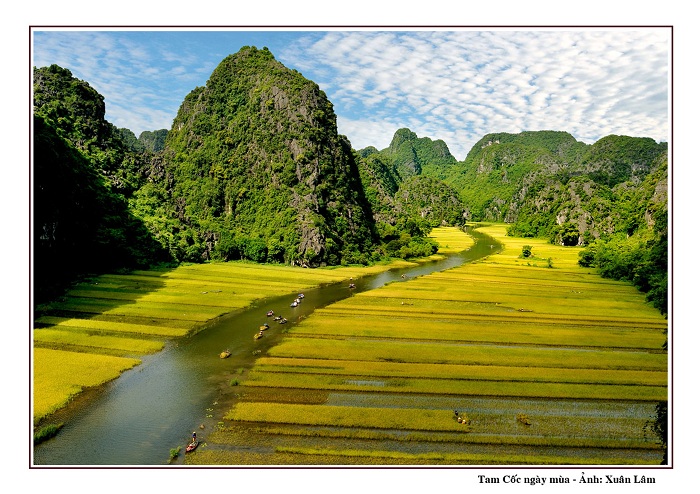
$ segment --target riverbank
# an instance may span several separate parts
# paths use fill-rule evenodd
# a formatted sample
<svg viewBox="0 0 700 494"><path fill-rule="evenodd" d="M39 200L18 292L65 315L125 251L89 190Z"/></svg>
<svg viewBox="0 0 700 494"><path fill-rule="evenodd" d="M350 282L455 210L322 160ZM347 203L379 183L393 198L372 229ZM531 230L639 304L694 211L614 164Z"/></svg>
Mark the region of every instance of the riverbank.
<svg viewBox="0 0 700 494"><path fill-rule="evenodd" d="M51 415L73 401L84 391L118 378L123 372L138 366L144 356L162 351L167 343L203 330L225 315L245 308L259 300L289 294L296 294L317 286L360 278L393 269L411 266L416 263L399 260L362 268L357 266L309 269L279 265L265 265L243 262L189 264L166 270L135 271L128 274L106 274L77 284L61 298L37 308L33 336L33 418L36 426L51 421ZM456 228L438 228L432 234L441 245L462 245L454 238L455 230L466 248L471 240Z"/></svg>
<svg viewBox="0 0 700 494"><path fill-rule="evenodd" d="M420 465L432 464L659 465L664 453L652 429L658 404L668 399L667 357L664 347L668 322L631 285L606 279L577 265L579 248L554 246L543 240L507 237L503 224L478 229L496 239L504 249L479 261L360 293L313 312L259 358L237 387L239 397L197 453L186 458L187 465L285 464Z"/></svg>

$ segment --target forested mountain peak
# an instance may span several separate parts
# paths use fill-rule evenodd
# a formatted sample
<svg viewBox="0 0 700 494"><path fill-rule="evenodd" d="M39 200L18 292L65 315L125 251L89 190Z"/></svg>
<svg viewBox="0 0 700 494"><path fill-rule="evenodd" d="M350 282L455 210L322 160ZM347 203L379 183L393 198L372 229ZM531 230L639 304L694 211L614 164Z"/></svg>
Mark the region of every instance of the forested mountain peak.
<svg viewBox="0 0 700 494"><path fill-rule="evenodd" d="M602 138L589 147L582 160L581 169L590 175L597 182L612 186L630 180L641 182L652 169L653 164L659 156L667 153L667 143L656 143L653 139L647 138L611 135Z"/></svg>
<svg viewBox="0 0 700 494"><path fill-rule="evenodd" d="M113 175L120 166L126 149L116 128L105 120L105 108L104 97L86 82L73 77L71 71L54 64L47 67L35 68L33 72L33 96L35 113L43 118L58 134L84 153L94 158L93 162L107 175Z"/></svg>
<svg viewBox="0 0 700 494"><path fill-rule="evenodd" d="M389 147L379 152L388 158L389 163L403 179L425 173L442 178L447 174L449 168L458 162L451 153L443 140L433 140L427 137L419 138L416 133L406 128L401 128L395 132Z"/></svg>
<svg viewBox="0 0 700 494"><path fill-rule="evenodd" d="M166 139L164 157L173 179L171 193L177 216L183 227L193 232L193 240L182 246L192 256L232 258L244 257L306 264L356 262L370 251L374 237L372 215L363 193L358 170L349 141L337 133L336 118L332 105L318 85L278 62L266 48L245 47L236 54L226 57L213 72L205 87L198 87L187 96L180 108Z"/></svg>
<svg viewBox="0 0 700 494"><path fill-rule="evenodd" d="M481 138L472 148L467 155L465 161L473 160L479 153L493 145L506 144L516 144L531 147L538 147L544 149L557 156L564 158L570 157L579 149L586 146L585 144L578 142L570 133L562 131L542 130L544 131L525 131L518 133L490 133Z"/></svg>
<svg viewBox="0 0 700 494"><path fill-rule="evenodd" d="M401 128L396 131L389 146L388 151L391 153L397 153L404 142L410 142L414 141L419 138L416 133L407 128Z"/></svg>

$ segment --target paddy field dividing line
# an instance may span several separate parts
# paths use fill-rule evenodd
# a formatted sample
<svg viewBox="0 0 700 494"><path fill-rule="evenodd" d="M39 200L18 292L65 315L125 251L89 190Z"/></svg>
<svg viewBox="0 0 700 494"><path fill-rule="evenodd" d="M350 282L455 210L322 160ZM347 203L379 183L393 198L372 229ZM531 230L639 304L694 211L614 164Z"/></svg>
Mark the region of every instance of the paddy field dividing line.
<svg viewBox="0 0 700 494"><path fill-rule="evenodd" d="M356 378L421 378L455 380L481 380L536 382L553 382L664 386L666 385L666 375L664 371L617 369L618 370L539 367L522 367L487 365L444 364L437 366L433 364L359 361L345 360L325 360L321 366L313 359L263 357L258 360L256 368L258 372L278 373L319 374L334 376L350 376Z"/></svg>
<svg viewBox="0 0 700 494"><path fill-rule="evenodd" d="M402 436L396 431L404 431L412 434L421 432L460 433L466 437L454 441L460 443L524 444L536 446L561 445L569 432L586 439L569 437L570 442L579 441L577 447L587 445L596 447L631 446L633 442L642 449L654 448L652 441L644 441L644 436L638 434L644 425L644 419L592 417L561 417L541 415L531 415L533 427L524 427L516 421L513 415L498 413L469 413L467 423L460 423L452 419L445 409L407 408L386 408L339 406L332 405L320 407L314 405L273 403L269 404L243 402L225 418L235 422L264 423L265 427L276 426L307 426L317 428L324 427L331 428L341 437L352 437L356 432L379 431L393 432L394 437ZM447 436L436 436L437 441L456 438ZM424 440L431 442L431 436L423 436ZM386 438L390 436L377 435L377 438Z"/></svg>
<svg viewBox="0 0 700 494"><path fill-rule="evenodd" d="M267 355L275 357L316 359L317 365L324 366L326 360L380 361L413 363L500 366L593 369L667 371L667 358L665 354L645 351L619 351L615 350L525 346L521 345L496 345L398 341L384 340L372 340L361 338L336 339L320 338L298 338L290 337L268 351Z"/></svg>

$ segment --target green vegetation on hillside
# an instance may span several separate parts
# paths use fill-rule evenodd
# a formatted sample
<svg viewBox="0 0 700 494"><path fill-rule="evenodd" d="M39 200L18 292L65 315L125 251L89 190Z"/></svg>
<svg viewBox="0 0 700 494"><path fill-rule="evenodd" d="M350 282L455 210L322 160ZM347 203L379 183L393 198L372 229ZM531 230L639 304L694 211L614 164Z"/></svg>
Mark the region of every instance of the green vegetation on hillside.
<svg viewBox="0 0 700 494"><path fill-rule="evenodd" d="M665 155L654 171L647 176L639 188L617 188L620 205L628 212L622 219L619 231L590 243L580 255L579 265L597 267L602 276L614 279L628 281L647 294L647 299L665 315L668 311L668 245L667 164Z"/></svg>
<svg viewBox="0 0 700 494"><path fill-rule="evenodd" d="M348 142L338 134L332 105L317 85L279 63L268 50L245 47L239 52L224 59L213 72L205 87L195 88L185 99L166 138L163 158L168 182L159 182L142 191L133 203L134 210L151 228L160 232L160 238L175 258L191 261L210 259L249 259L259 262L279 262L308 265L369 262L375 237L372 215L361 186L357 165ZM160 210L163 199L169 208Z"/></svg>
<svg viewBox="0 0 700 494"><path fill-rule="evenodd" d="M169 260L146 228L129 211L124 197L109 187L103 174L94 168L84 154L58 135L55 129L46 123L42 117L34 115L34 255L33 276L36 302L41 303L61 292L64 287L78 276L94 272L142 267Z"/></svg>
<svg viewBox="0 0 700 494"><path fill-rule="evenodd" d="M118 129L104 119L104 98L86 83L73 77L69 70L54 65L34 70L35 152L36 280L39 287L60 286L84 274L170 262L242 259L309 266L370 263L385 258L423 256L436 250L426 233L436 225L461 225L468 221L501 221L509 223L511 235L547 239L558 245L591 246L582 262L600 268L602 274L634 283L664 310L667 279L667 145L645 138L610 135L589 146L563 131L535 131L486 134L460 163L442 141L420 136L406 127L397 130L388 149L371 147L354 152L345 136L338 135L333 105L316 84L278 62L266 48L245 47L219 64L204 87L196 87L185 98L171 128L144 132L137 138L129 129ZM58 258L68 259L58 269L54 267Z"/></svg>

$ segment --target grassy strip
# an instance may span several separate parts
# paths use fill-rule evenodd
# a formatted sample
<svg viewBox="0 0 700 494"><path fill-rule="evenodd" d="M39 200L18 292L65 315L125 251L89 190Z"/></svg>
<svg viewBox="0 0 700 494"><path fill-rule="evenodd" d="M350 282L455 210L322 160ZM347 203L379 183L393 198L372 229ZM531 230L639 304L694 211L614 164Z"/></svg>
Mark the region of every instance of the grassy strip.
<svg viewBox="0 0 700 494"><path fill-rule="evenodd" d="M658 446L658 442L651 432L646 430L649 425L648 418L569 416L527 414L532 425L524 425L517 420L518 412L474 412L465 413L469 420L467 425L457 423L451 409L401 408L289 404L254 402L238 403L226 418L236 421L263 427L262 433L269 427L308 427L313 431L326 428L354 433L360 430L373 430L396 435L437 433L449 438L453 443L455 434L480 437L484 444L491 443L497 436L496 444L519 444L523 441L532 446L545 447L552 445L552 438L558 446L570 440L572 445L577 441L588 441L596 447L604 445L608 441L621 441L626 444L649 442ZM525 403L521 411L529 411Z"/></svg>
<svg viewBox="0 0 700 494"><path fill-rule="evenodd" d="M605 465L609 464L630 465L640 464L637 460L630 460L623 456L612 461L609 459L601 459L547 455L520 455L504 454L500 455L488 454L450 453L431 452L427 453L411 453L395 451L322 448L279 447L275 450L280 453L288 453L319 456L331 456L353 458L369 458L381 460L398 460L406 464L418 464L426 461L432 464L473 464L488 465L499 464L522 465L577 465L581 464L592 465Z"/></svg>
<svg viewBox="0 0 700 494"><path fill-rule="evenodd" d="M537 264L546 265L544 261L551 258L553 266L559 269L573 269L579 272L578 263L578 253L583 249L578 247L570 247L564 248L549 243L546 239L536 238L523 238L506 236L508 225L502 224L491 224L479 226L479 231L495 238L503 247L503 251L497 256L491 256L486 262L510 265L533 265ZM532 245L532 259L522 258L522 249L524 245Z"/></svg>
<svg viewBox="0 0 700 494"><path fill-rule="evenodd" d="M57 435L59 431L63 426L65 424L61 423L59 424L49 424L45 426L40 428L34 432L34 444L36 445Z"/></svg>
<svg viewBox="0 0 700 494"><path fill-rule="evenodd" d="M124 358L95 354L71 352L39 348L34 348L34 420L38 420L64 406L85 387L95 386L116 378L123 372L139 364L139 360L131 358Z"/></svg>
<svg viewBox="0 0 700 494"><path fill-rule="evenodd" d="M176 293L170 294L161 289L155 293L142 294L144 293L126 291L122 289L117 290L113 289L78 289L70 291L70 296L76 298L114 301L122 303L131 302L135 303L170 304L176 304L185 306L222 307L228 308L232 307L243 307L250 302L250 295L240 295L224 293L220 291L204 291L196 293Z"/></svg>
<svg viewBox="0 0 700 494"><path fill-rule="evenodd" d="M571 321L635 320L645 324L653 324L664 329L666 320L647 305L642 294L630 294L623 290L602 291L593 286L569 286L557 289L545 281L542 286L527 284L518 285L506 278L500 284L483 278L468 282L448 278L438 279L430 275L429 282L422 278L408 283L394 284L369 292L358 294L351 299L339 303L339 307L353 307L359 305L389 305L396 307L403 302L406 306L412 304L418 309L437 312L470 310L469 304L480 304L471 308L471 312L490 308L510 312L525 310L534 317L567 317ZM452 270L460 272L475 268L470 265ZM586 313L581 313L581 307L587 307ZM486 265L479 265L480 270ZM457 304L468 304L463 307Z"/></svg>
<svg viewBox="0 0 700 494"><path fill-rule="evenodd" d="M531 367L589 369L619 369L657 371L667 371L667 355L643 352L569 349L564 348L526 347L423 342L419 344L399 341L370 340L356 339L352 340L316 339L288 337L278 345L270 349L267 354L272 357L302 358L327 360L376 361L407 363L476 365L494 365L514 367Z"/></svg>
<svg viewBox="0 0 700 494"><path fill-rule="evenodd" d="M243 402L238 404L223 417L227 419L237 421L264 422L268 423L352 427L391 429L448 431L465 430L464 426L451 419L450 414L442 410L414 409L393 409L389 411L382 408L363 408L332 406L322 406L298 404L284 404Z"/></svg>
<svg viewBox="0 0 700 494"><path fill-rule="evenodd" d="M156 341L141 339L129 338L118 336L95 335L84 332L79 332L67 330L38 329L34 331L34 345L41 344L44 346L55 345L66 345L97 349L102 349L119 350L132 353L141 354L146 354L158 352L163 348L164 343L160 341Z"/></svg>
<svg viewBox="0 0 700 494"><path fill-rule="evenodd" d="M257 432L272 436L292 436L318 438L408 442L449 443L483 445L551 447L610 449L643 450L661 450L659 443L648 439L626 438L566 437L549 435L545 436L538 436L507 434L486 434L472 433L466 434L462 431L456 433L416 431L406 432L402 431L396 432L372 429L354 428L287 426L272 425L259 429Z"/></svg>
<svg viewBox="0 0 700 494"><path fill-rule="evenodd" d="M53 310L84 314L99 314L113 316L148 317L157 319L191 321L200 324L231 311L220 307L209 308L191 305L184 306L177 304L140 302L136 303L115 303L115 301L84 298L72 298L67 301L53 307Z"/></svg>
<svg viewBox="0 0 700 494"><path fill-rule="evenodd" d="M120 334L138 334L155 336L160 337L175 337L184 336L190 331L192 326L186 327L173 327L126 323L108 320L71 318L65 318L50 316L44 316L36 319L37 325L67 329L90 330Z"/></svg>
<svg viewBox="0 0 700 494"><path fill-rule="evenodd" d="M263 357L256 362L256 371L261 372L271 372L295 374L319 374L339 376L354 376L388 378L398 377L405 378L424 378L458 380L493 380L523 382L552 382L666 386L667 382L667 374L663 371L612 370L497 366L445 365L385 362L363 362L355 361L277 358ZM290 376L291 380L299 376Z"/></svg>
<svg viewBox="0 0 700 494"><path fill-rule="evenodd" d="M553 332L551 323L523 322L516 320L506 324L487 321L465 321L458 318L443 318L439 315L434 318L412 318L410 313L397 317L392 317L393 311L370 311L366 309L355 315L323 314L323 318L315 317L305 320L291 331L296 335L330 335L334 336L413 339L430 340L465 341L472 342L580 347L595 346L609 348L660 349L665 340L664 334L658 331L640 330L632 327L612 330L608 327L600 328L593 326L558 325ZM423 319L420 324L416 324L416 319Z"/></svg>
<svg viewBox="0 0 700 494"><path fill-rule="evenodd" d="M471 396L509 396L533 398L548 398L569 399L580 398L614 400L662 401L668 398L667 386L602 384L582 384L555 382L530 382L504 381L414 378L362 379L368 376L337 376L322 374L284 374L264 372L253 370L249 374L245 384L249 386L326 390L390 392Z"/></svg>
<svg viewBox="0 0 700 494"><path fill-rule="evenodd" d="M456 227L437 227L432 230L429 237L438 243L438 254L448 254L461 252L473 246L474 242L473 238L467 235L460 229Z"/></svg>
<svg viewBox="0 0 700 494"><path fill-rule="evenodd" d="M506 325L511 324L534 324L561 327L594 328L604 330L633 329L661 334L667 329L667 321L657 320L587 316L580 316L576 318L559 314L548 314L523 311L491 302L467 301L446 301L449 307L437 308L430 302L417 298L386 299L360 298L360 293L349 302L345 300L316 311L315 315L321 316L356 317L370 317L376 314L385 318L422 320L442 321L451 322L460 321L466 324L473 323ZM406 330L410 330L412 326L406 326Z"/></svg>

